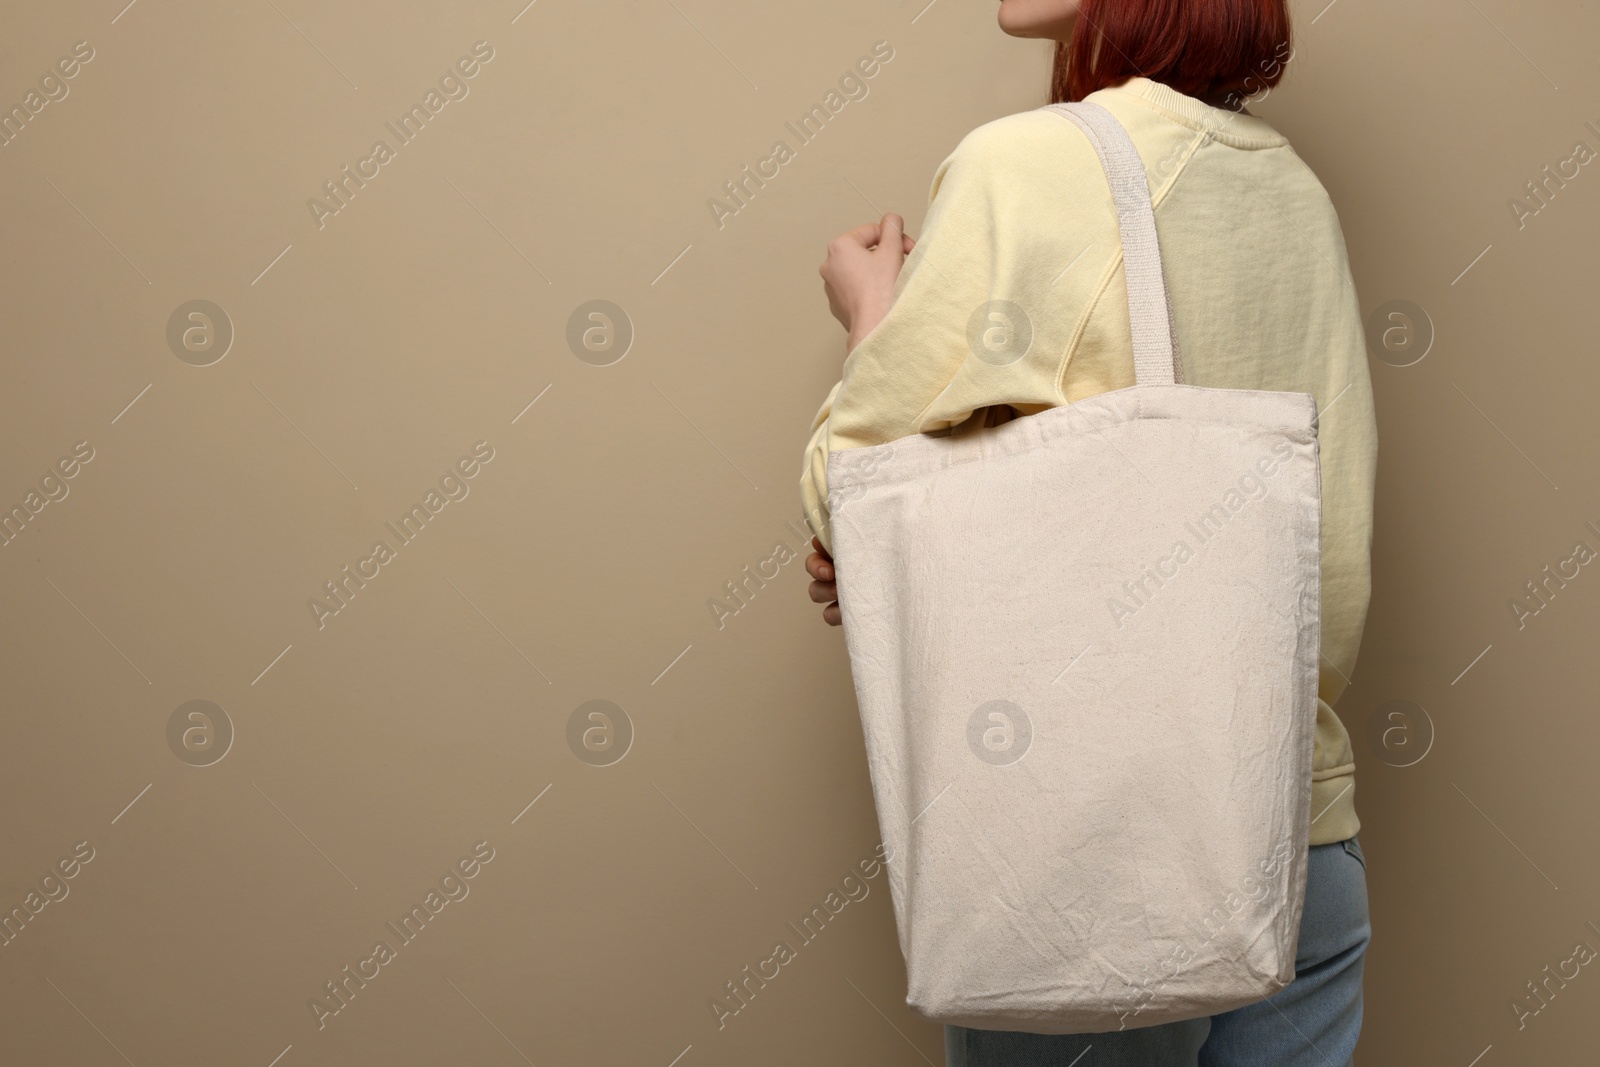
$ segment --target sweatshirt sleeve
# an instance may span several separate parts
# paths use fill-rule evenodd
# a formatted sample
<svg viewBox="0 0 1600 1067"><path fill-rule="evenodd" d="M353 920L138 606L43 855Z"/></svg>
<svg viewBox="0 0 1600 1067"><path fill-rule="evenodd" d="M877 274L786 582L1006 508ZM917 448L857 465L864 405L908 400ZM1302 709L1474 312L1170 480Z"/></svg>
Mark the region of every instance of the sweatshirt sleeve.
<svg viewBox="0 0 1600 1067"><path fill-rule="evenodd" d="M985 404L1009 403L1028 415L1062 403L1058 382L1061 361L1077 321L1070 305L1087 308L1093 271L1114 247L1077 265L1066 284L1053 285L1076 252L1085 252L1083 234L1112 220L1109 193L1090 145L1070 124L1054 115L1026 113L994 121L969 133L937 170L922 231L897 280L893 302L885 318L851 351L836 383L814 418L801 477L802 500L810 527L831 554L826 461L833 450L865 447L957 425ZM1062 174L1084 174L1102 188L1087 210L1068 210L1075 190L1063 187ZM1050 190L1039 203L1038 189Z"/></svg>
<svg viewBox="0 0 1600 1067"><path fill-rule="evenodd" d="M806 448L802 475L800 483L803 507L808 525L831 556L832 551L831 536L827 507L827 488L828 430L830 413L843 381L833 386L812 421L810 439Z"/></svg>

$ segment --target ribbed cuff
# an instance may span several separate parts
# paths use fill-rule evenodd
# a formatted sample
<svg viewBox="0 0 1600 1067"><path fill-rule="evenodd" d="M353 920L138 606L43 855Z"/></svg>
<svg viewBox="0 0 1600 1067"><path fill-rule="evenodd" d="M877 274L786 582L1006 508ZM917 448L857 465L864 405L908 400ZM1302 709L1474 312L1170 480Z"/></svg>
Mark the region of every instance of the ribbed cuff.
<svg viewBox="0 0 1600 1067"><path fill-rule="evenodd" d="M1342 841L1354 836L1360 828L1354 805L1354 776L1353 773L1314 781L1312 785L1310 834L1308 843L1312 846Z"/></svg>

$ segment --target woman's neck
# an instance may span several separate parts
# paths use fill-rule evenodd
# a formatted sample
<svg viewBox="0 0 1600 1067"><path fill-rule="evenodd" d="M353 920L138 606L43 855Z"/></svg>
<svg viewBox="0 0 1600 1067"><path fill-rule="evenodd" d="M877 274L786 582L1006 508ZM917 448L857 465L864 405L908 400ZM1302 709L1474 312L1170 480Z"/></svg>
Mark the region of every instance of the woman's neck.
<svg viewBox="0 0 1600 1067"><path fill-rule="evenodd" d="M1237 113L1250 114L1244 106L1244 97L1235 92L1209 94L1197 98L1210 106Z"/></svg>

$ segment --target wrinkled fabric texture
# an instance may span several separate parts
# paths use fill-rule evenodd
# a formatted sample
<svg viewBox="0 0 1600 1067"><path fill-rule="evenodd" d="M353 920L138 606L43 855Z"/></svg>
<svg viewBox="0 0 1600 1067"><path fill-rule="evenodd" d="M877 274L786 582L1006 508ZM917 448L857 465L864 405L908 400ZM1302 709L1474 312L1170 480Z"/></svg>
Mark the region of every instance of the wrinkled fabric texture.
<svg viewBox="0 0 1600 1067"><path fill-rule="evenodd" d="M1366 952L1371 939L1366 880L1366 862L1357 839L1311 847L1294 982L1271 998L1219 1015L1117 1033L1082 1035L1052 1035L945 1027L946 1067L1190 1067L1351 1067L1363 1017L1362 979Z"/></svg>
<svg viewBox="0 0 1600 1067"><path fill-rule="evenodd" d="M926 1018L969 1027L1064 1034L1126 1030L1221 1013L1265 998L1291 983L1305 887L1319 662L1320 485L1315 397L1307 393L1207 388L1177 382L1170 318L1143 169L1125 133L1104 108L1066 104L1103 157L1116 196L1128 277L1137 384L991 427L984 418L945 437L925 435L831 454L827 465L839 597L913 1011Z"/></svg>

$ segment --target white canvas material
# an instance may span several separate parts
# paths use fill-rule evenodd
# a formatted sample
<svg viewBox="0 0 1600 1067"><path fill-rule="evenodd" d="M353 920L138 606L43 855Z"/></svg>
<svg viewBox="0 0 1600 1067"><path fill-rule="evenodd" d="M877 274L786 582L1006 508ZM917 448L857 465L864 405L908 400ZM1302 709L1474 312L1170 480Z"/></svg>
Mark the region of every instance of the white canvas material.
<svg viewBox="0 0 1600 1067"><path fill-rule="evenodd" d="M913 1011L930 1020L978 1028L1054 1033L1101 1033L1220 1013L1268 997L1292 981L1306 877L1320 632L1320 480L1315 399L1312 394L1207 388L1183 382L1144 167L1124 129L1104 107L1081 103L1051 107L1080 126L1100 155L1118 209L1138 384L998 424L981 411L952 432L833 452L827 467L839 598Z"/></svg>

